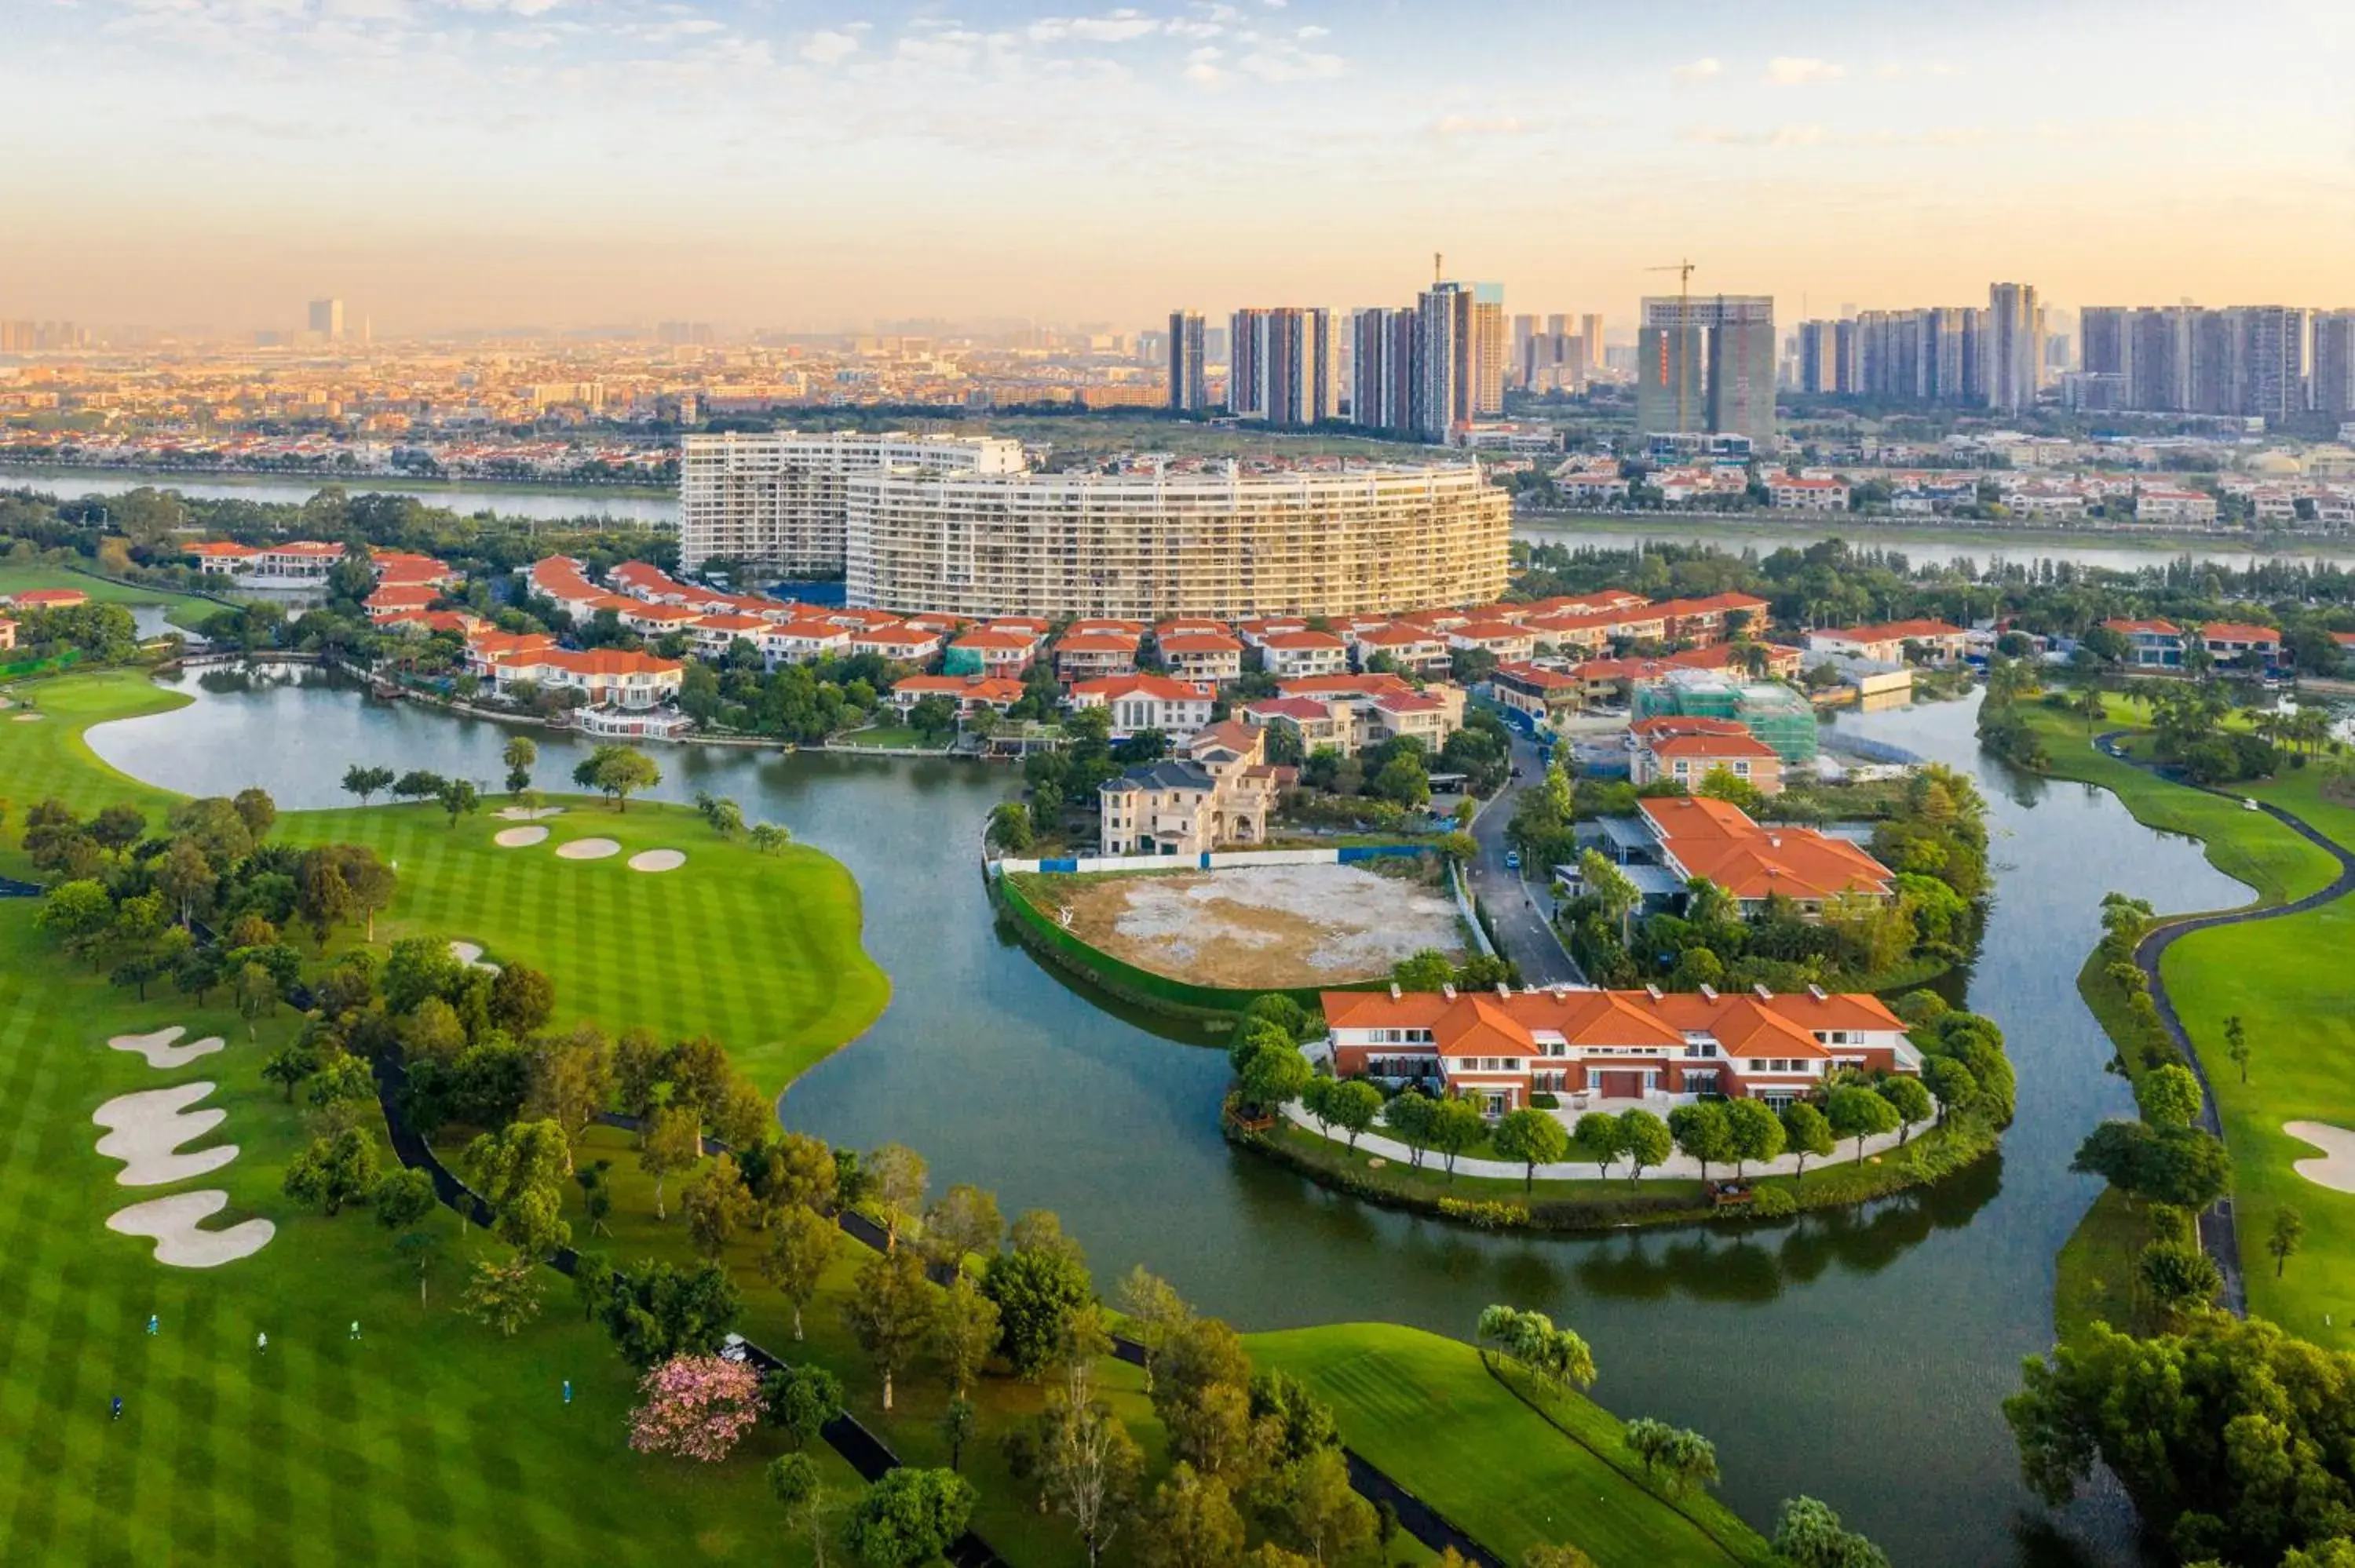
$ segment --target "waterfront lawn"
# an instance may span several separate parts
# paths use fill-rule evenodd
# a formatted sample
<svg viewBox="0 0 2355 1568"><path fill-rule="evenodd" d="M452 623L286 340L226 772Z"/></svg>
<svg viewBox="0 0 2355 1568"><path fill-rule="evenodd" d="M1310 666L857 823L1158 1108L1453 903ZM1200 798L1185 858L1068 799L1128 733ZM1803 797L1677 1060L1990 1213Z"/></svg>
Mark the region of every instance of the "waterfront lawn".
<svg viewBox="0 0 2355 1568"><path fill-rule="evenodd" d="M193 632L208 616L219 612L221 606L202 599L167 589L120 583L51 566L0 564L0 598L35 588L75 588L86 593L92 602L164 606L169 623Z"/></svg>
<svg viewBox="0 0 2355 1568"><path fill-rule="evenodd" d="M541 845L498 849L496 798L453 827L437 805L405 804L285 813L274 839L297 847L329 842L367 842L399 868L400 893L375 927L379 945L403 935L432 934L479 943L493 961L519 962L548 972L556 986L559 1022L591 1018L611 1032L641 1025L667 1039L709 1033L765 1089L772 1092L870 1025L888 998L889 981L862 948L857 884L833 858L798 844L764 856L741 837L724 841L689 808L643 801L622 812L593 798L557 798L566 808ZM37 723L0 722L0 797L15 803L8 827L20 830L25 809L54 795L85 816L118 800L139 807L157 827L178 798L112 770L89 749L81 733L91 724L167 709L186 701L133 671L58 678L20 688L47 717ZM587 837L613 838L623 851L601 861L565 861L552 853L559 843ZM685 850L687 864L660 874L630 871L628 857L649 847ZM0 853L0 870L26 871L20 856Z"/></svg>
<svg viewBox="0 0 2355 1568"><path fill-rule="evenodd" d="M162 995L144 1005L57 956L32 930L33 901L0 901L0 1537L10 1563L254 1564L374 1562L464 1564L761 1563L808 1561L784 1532L760 1471L781 1446L765 1430L716 1467L637 1457L625 1445L634 1381L600 1331L583 1323L560 1277L546 1274L549 1311L510 1340L453 1311L467 1258L486 1244L439 1210L425 1224L444 1245L421 1309L414 1274L366 1208L330 1220L297 1209L278 1192L286 1161L304 1139L298 1116L259 1068L295 1026L288 1012L262 1022L258 1044L217 993L210 1010ZM106 1214L159 1192L117 1187L118 1163L96 1154L91 1109L112 1095L200 1079L222 1086L205 1104L228 1112L215 1139L239 1146L236 1161L188 1187L228 1190L231 1206L213 1225L262 1214L280 1228L261 1253L210 1271L168 1268L153 1262L151 1242L104 1231ZM227 1050L170 1072L104 1045L107 1036L176 1022L229 1041ZM819 1454L837 1495L849 1495L856 1477L828 1451Z"/></svg>
<svg viewBox="0 0 2355 1568"><path fill-rule="evenodd" d="M2339 869L2329 855L2265 813L2246 810L2237 801L2166 780L2097 750L2091 736L2140 720L2147 708L2128 698L2108 697L2109 718L2088 728L2085 719L2024 701L2019 710L2044 739L2052 762L2048 777L2084 782L2111 790L2137 820L2158 830L2201 839L2207 857L2218 870L2254 889L2261 904L2288 903L2328 885Z"/></svg>
<svg viewBox="0 0 2355 1568"><path fill-rule="evenodd" d="M1491 1375L1472 1346L1420 1330L1389 1324L1349 1324L1251 1335L1244 1340L1255 1364L1297 1375L1334 1408L1343 1442L1509 1563L1539 1544L1573 1543L1603 1568L1636 1568L1762 1563L1771 1560L1766 1542L1714 1497L1698 1492L1673 1503L1644 1483L1641 1463L1627 1450L1618 1419L1582 1397L1555 1396L1545 1400L1550 1422Z"/></svg>

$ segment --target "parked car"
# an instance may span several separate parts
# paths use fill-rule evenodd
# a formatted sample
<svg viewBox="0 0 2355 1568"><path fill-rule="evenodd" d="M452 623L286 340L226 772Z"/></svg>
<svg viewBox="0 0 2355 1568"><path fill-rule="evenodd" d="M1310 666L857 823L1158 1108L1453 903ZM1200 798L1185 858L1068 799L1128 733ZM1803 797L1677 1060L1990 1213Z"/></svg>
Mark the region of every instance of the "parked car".
<svg viewBox="0 0 2355 1568"><path fill-rule="evenodd" d="M1521 858L1518 851L1508 851L1506 857L1506 864L1508 870L1518 871L1521 865Z"/></svg>

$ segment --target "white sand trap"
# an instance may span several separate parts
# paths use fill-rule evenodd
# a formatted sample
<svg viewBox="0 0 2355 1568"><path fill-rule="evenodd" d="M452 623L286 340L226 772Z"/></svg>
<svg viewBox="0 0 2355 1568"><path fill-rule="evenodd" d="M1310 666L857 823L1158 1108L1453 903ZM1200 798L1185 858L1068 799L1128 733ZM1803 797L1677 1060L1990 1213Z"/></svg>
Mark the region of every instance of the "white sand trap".
<svg viewBox="0 0 2355 1568"><path fill-rule="evenodd" d="M101 1155L124 1162L125 1169L117 1176L117 1184L136 1187L163 1185L208 1173L232 1162L239 1152L237 1145L222 1145L186 1155L174 1152L182 1145L208 1133L224 1120L227 1113L218 1107L192 1112L187 1108L213 1093L218 1085L207 1080L118 1097L102 1104L92 1115L95 1124L112 1129L95 1146Z"/></svg>
<svg viewBox="0 0 2355 1568"><path fill-rule="evenodd" d="M549 830L546 826L534 825L513 827L502 830L495 835L494 842L498 847L525 847L541 842L549 836Z"/></svg>
<svg viewBox="0 0 2355 1568"><path fill-rule="evenodd" d="M648 873L666 872L679 868L686 863L685 853L668 849L656 849L639 853L632 857L627 863L633 871Z"/></svg>
<svg viewBox="0 0 2355 1568"><path fill-rule="evenodd" d="M559 846L555 852L558 857L570 860L591 860L608 858L619 853L621 847L617 842L603 838L589 838L569 842Z"/></svg>
<svg viewBox="0 0 2355 1568"><path fill-rule="evenodd" d="M2297 1174L2324 1188L2341 1192L2355 1192L2355 1132L2328 1124L2307 1121L2294 1121L2284 1124L2285 1133L2324 1151L2324 1158L2296 1160L2293 1167Z"/></svg>
<svg viewBox="0 0 2355 1568"><path fill-rule="evenodd" d="M155 1260L169 1266L200 1268L216 1266L256 1254L274 1237L274 1224L267 1219L250 1219L219 1231L199 1230L197 1223L223 1210L229 1202L229 1194L217 1189L174 1194L126 1207L107 1217L106 1227L120 1234L155 1238Z"/></svg>
<svg viewBox="0 0 2355 1568"><path fill-rule="evenodd" d="M531 821L560 815L564 809L559 807L526 808L518 806L510 806L500 810L496 814L499 819L516 821Z"/></svg>
<svg viewBox="0 0 2355 1568"><path fill-rule="evenodd" d="M42 719L46 715L34 712L22 712L12 715L12 722L21 723L37 722Z"/></svg>
<svg viewBox="0 0 2355 1568"><path fill-rule="evenodd" d="M173 1069L225 1048L221 1037L206 1037L184 1045L175 1044L186 1032L185 1027L175 1025L148 1034L114 1036L107 1042L112 1049L140 1054L152 1068Z"/></svg>
<svg viewBox="0 0 2355 1568"><path fill-rule="evenodd" d="M451 955L463 965L482 969L494 974L498 973L501 966L483 960L484 948L479 945L468 942L453 940L449 945Z"/></svg>

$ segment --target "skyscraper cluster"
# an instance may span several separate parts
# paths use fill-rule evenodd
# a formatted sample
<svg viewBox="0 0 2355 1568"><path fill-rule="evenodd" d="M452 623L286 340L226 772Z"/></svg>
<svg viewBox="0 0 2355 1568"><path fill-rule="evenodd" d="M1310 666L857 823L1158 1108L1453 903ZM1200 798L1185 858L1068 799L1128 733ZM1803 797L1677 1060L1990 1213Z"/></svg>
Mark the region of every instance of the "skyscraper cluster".
<svg viewBox="0 0 2355 1568"><path fill-rule="evenodd" d="M1860 312L1849 319L1803 321L1797 329L1796 388L1802 392L1867 397L1888 402L1971 406L2013 412L2030 407L2046 382L2046 317L2032 284L1992 283L1987 307L1941 307Z"/></svg>
<svg viewBox="0 0 2355 1568"><path fill-rule="evenodd" d="M1514 315L1508 385L1532 392L1581 391L1604 366L1602 317L1593 313L1575 317L1559 313L1545 316L1541 331L1538 315L1526 313Z"/></svg>
<svg viewBox="0 0 2355 1568"><path fill-rule="evenodd" d="M2317 311L2275 305L2209 309L2187 304L2158 307L2088 306L2081 313L2082 368L2064 384L2069 401L2086 409L2190 413L2284 419L2311 410L2339 414L2355 413L2355 310Z"/></svg>

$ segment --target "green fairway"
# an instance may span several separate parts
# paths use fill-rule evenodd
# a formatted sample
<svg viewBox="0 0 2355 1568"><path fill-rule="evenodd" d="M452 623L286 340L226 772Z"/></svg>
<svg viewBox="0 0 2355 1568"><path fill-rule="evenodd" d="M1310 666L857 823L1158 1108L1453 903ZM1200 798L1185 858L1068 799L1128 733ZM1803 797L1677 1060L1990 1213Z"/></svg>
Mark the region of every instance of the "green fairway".
<svg viewBox="0 0 2355 1568"><path fill-rule="evenodd" d="M35 903L0 900L0 1559L12 1563L764 1563L797 1561L758 1472L779 1446L765 1431L717 1467L636 1457L625 1446L633 1378L600 1332L582 1322L559 1277L546 1275L549 1310L510 1340L451 1311L471 1248L446 1210L427 1220L446 1245L421 1311L413 1275L365 1208L328 1220L300 1211L278 1192L284 1164L303 1137L296 1110L260 1077L260 1065L293 1026L283 1011L252 1044L235 1012L159 999L147 1003L71 969L31 932ZM237 1144L239 1158L218 1172L160 1191L219 1188L231 1201L214 1226L261 1214L279 1229L255 1255L210 1270L170 1269L153 1261L150 1242L103 1230L108 1213L158 1192L116 1186L120 1163L97 1155L91 1111L112 1095L203 1079L222 1086L205 1103L228 1113L218 1131L189 1145ZM229 1040L228 1049L173 1071L104 1045L109 1035L177 1022ZM826 1455L833 1483L853 1486L847 1467Z"/></svg>
<svg viewBox="0 0 2355 1568"><path fill-rule="evenodd" d="M622 812L595 799L559 798L566 808L540 845L499 849L496 798L453 828L437 806L410 803L285 815L274 837L295 846L338 841L368 843L399 868L400 891L389 913L377 921L377 940L425 932L478 943L494 961L525 963L552 977L564 1018L589 1018L613 1031L640 1024L666 1038L709 1033L765 1090L779 1092L793 1076L867 1028L888 998L888 981L860 947L860 907L857 885L837 861L800 845L764 856L741 839L722 840L691 809L641 801ZM0 795L23 809L54 795L84 814L119 800L144 809L157 826L175 797L112 771L90 751L80 734L91 724L167 708L186 701L130 671L36 683L20 690L46 717L31 724L0 721ZM575 862L556 856L557 845L582 838L610 838L623 847L610 858ZM626 862L640 850L681 849L687 864L659 874L632 871Z"/></svg>
<svg viewBox="0 0 2355 1568"><path fill-rule="evenodd" d="M1641 1465L1625 1446L1617 1419L1584 1399L1556 1396L1550 1400L1550 1423L1491 1376L1472 1346L1420 1330L1384 1324L1353 1324L1258 1334L1245 1340L1255 1363L1298 1375L1334 1407L1345 1443L1509 1563L1538 1544L1574 1543L1604 1568L1646 1568L1764 1563L1771 1558L1765 1542L1714 1498L1696 1492L1672 1505L1640 1483Z"/></svg>
<svg viewBox="0 0 2355 1568"><path fill-rule="evenodd" d="M208 600L190 595L111 581L56 567L0 563L0 598L34 588L73 588L86 593L92 602L164 606L171 624L191 631L223 607Z"/></svg>
<svg viewBox="0 0 2355 1568"><path fill-rule="evenodd" d="M2355 1195L2331 1192L2296 1174L2293 1165L2318 1151L2283 1132L2283 1123L2301 1119L2355 1128L2355 984L2346 957L2355 947L2355 900L2342 899L2303 914L2190 933L2168 948L2159 972L2215 1092L2234 1170L2234 1213L2252 1310L2309 1340L2338 1349L2355 1348ZM2291 901L2327 887L2338 872L2330 856L2268 815L2244 810L2234 801L2156 778L2083 746L2083 721L2023 706L2045 735L2057 772L2112 788L2137 818L2154 826L2200 836L2212 864L2259 888L2264 903ZM2096 1211L2065 1254L2060 1318L2065 1327L2115 1297L2093 1286L2098 1279L2114 1291L2130 1238ZM2244 794L2279 806L2345 845L2355 846L2355 810L2323 795L2324 768L2308 765L2270 782L2233 787ZM2303 1245L2278 1278L2264 1243L2283 1206L2296 1207L2306 1224ZM2224 1020L2242 1017L2253 1050L2247 1084L2226 1054ZM2138 718L2140 705L2113 699L2111 726Z"/></svg>

